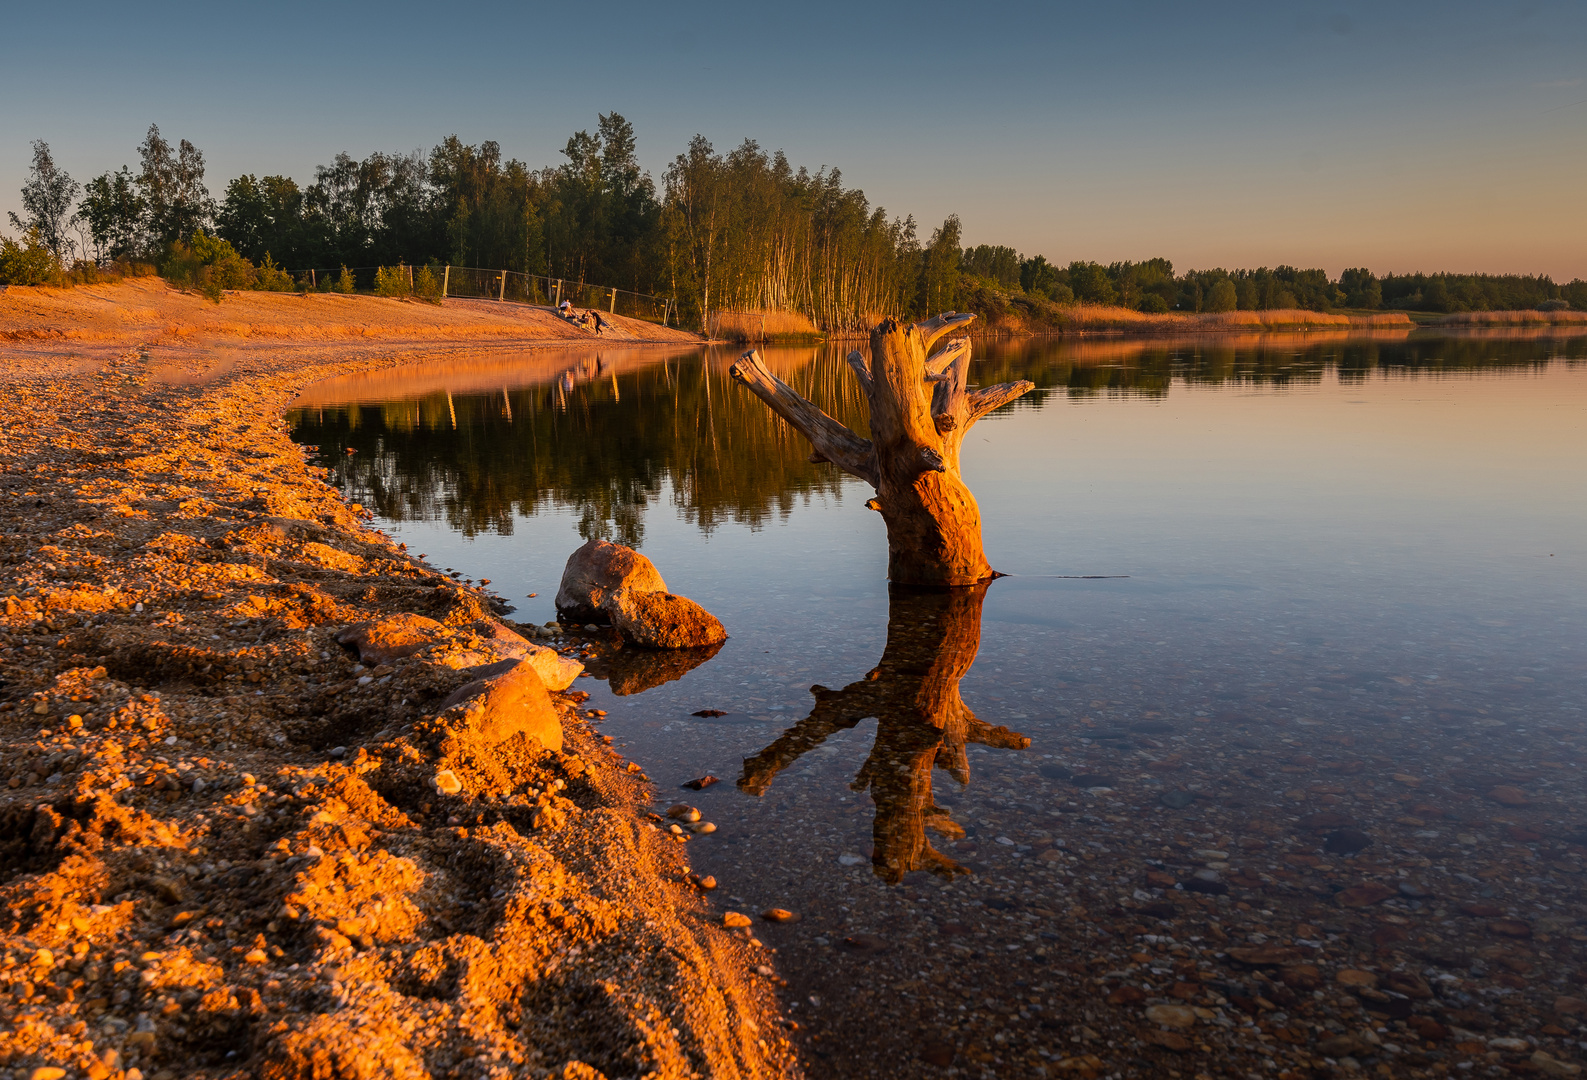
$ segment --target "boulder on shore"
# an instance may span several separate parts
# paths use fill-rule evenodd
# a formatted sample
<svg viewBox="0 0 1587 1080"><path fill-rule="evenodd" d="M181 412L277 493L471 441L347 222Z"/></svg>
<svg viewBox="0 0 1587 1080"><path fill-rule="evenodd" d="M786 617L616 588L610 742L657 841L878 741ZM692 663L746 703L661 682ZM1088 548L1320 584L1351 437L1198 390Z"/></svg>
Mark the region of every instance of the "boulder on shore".
<svg viewBox="0 0 1587 1080"><path fill-rule="evenodd" d="M728 638L723 625L699 604L687 598L662 591L640 591L621 589L607 596L605 609L616 629L632 644L651 649L692 649L720 644Z"/></svg>
<svg viewBox="0 0 1587 1080"><path fill-rule="evenodd" d="M560 752L563 745L563 734L559 715L540 676L529 661L509 660L493 666L491 673L459 688L442 703L439 711L443 713L459 705L464 706L464 727L489 745L497 745L521 733L537 741L547 750Z"/></svg>
<svg viewBox="0 0 1587 1080"><path fill-rule="evenodd" d="M468 636L459 635L451 649L439 650L433 659L442 665L464 671L508 660L524 660L534 667L548 691L566 690L583 670L583 664L559 653L554 649L533 643L497 620L489 619L474 623Z"/></svg>
<svg viewBox="0 0 1587 1080"><path fill-rule="evenodd" d="M605 602L616 591L627 589L637 593L666 591L666 584L653 562L632 548L593 538L576 550L567 562L555 601L558 613L564 619L581 623L606 621Z"/></svg>
<svg viewBox="0 0 1587 1080"><path fill-rule="evenodd" d="M337 635L337 643L354 646L365 664L376 665L409 656L434 644L448 639L454 632L433 619L410 613L400 613L377 620L362 622L349 626Z"/></svg>

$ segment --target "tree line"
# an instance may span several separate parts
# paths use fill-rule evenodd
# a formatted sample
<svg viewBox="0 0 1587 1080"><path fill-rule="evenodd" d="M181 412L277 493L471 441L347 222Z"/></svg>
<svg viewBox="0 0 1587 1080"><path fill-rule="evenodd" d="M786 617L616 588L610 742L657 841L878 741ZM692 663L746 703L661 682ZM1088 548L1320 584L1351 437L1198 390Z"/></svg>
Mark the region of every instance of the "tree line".
<svg viewBox="0 0 1587 1080"><path fill-rule="evenodd" d="M949 309L984 287L1064 304L1119 305L1147 312L1390 308L1438 312L1587 306L1587 281L1558 285L1546 276L1463 274L1376 275L1356 267L1332 280L1324 270L1291 267L1175 271L1170 260L1052 263L1005 246L963 247L960 220L951 215L922 241L913 216L891 216L831 169L808 170L748 139L725 154L697 134L656 180L639 165L634 127L615 111L568 138L561 163L536 169L504 155L495 141L472 146L451 135L427 153L338 154L305 186L284 175L236 176L215 199L206 184L204 155L186 138L171 144L153 124L137 148L137 168L124 165L80 185L56 165L46 142L34 142L32 166L22 190L23 216L9 215L21 238L0 238L0 282L29 283L119 262L148 262L182 283L203 281L213 288L298 288L310 268L465 265L535 274L673 297L686 324L703 325L710 310L797 311L827 330L858 330L889 314L912 316ZM320 274L317 286L353 288L353 277Z"/></svg>
<svg viewBox="0 0 1587 1080"><path fill-rule="evenodd" d="M1176 276L1170 259L1157 258L1139 262L1072 262L1065 266L1053 266L1041 255L1025 258L1009 247L982 245L964 251L961 266L968 280L1065 304L1082 303L1122 306L1148 312L1220 312L1236 310L1300 309L1317 311L1386 309L1447 313L1466 311L1587 309L1587 282L1579 278L1561 285L1545 275L1501 275L1476 273L1390 274L1379 277L1366 268L1349 268L1334 280L1322 269L1301 269L1285 265L1272 268L1190 270Z"/></svg>

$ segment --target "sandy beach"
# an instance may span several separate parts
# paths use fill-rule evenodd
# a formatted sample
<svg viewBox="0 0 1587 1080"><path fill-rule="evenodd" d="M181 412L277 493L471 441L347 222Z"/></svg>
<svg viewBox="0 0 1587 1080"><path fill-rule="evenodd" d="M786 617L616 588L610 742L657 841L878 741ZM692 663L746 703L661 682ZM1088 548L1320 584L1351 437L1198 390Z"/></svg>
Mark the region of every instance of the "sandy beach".
<svg viewBox="0 0 1587 1080"><path fill-rule="evenodd" d="M516 625L501 600L439 572L367 526L362 508L345 504L289 440L280 415L299 390L323 379L499 345L574 344L589 336L543 310L474 302L433 305L362 297L231 294L218 306L150 279L74 290L7 289L0 299L0 911L0 1068L7 1077L155 1080L178 1077L773 1077L796 1071L779 1021L768 953L748 929L726 930L689 880L688 847L653 810L642 763L623 761L590 728L577 682L554 697L564 745L476 729L440 706L503 641L563 644L547 630ZM409 612L445 628L425 650L376 665L336 639L345 627ZM615 317L612 338L677 345L693 336Z"/></svg>

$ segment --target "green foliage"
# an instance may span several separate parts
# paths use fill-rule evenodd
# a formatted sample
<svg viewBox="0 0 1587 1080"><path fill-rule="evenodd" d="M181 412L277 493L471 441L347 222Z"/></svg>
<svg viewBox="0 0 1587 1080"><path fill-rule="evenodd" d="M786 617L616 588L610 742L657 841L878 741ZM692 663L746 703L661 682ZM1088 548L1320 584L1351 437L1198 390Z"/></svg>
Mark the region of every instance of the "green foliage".
<svg viewBox="0 0 1587 1080"><path fill-rule="evenodd" d="M966 273L988 279L1006 288L1024 287L1020 255L1012 248L1003 246L980 245L964 251L961 262L961 269Z"/></svg>
<svg viewBox="0 0 1587 1080"><path fill-rule="evenodd" d="M702 136L696 136L666 171L657 256L664 278L654 291L676 294L683 323L701 326L709 310L774 310L796 312L829 329L852 329L873 324L881 315L913 310L919 262L913 219L889 219L883 209L871 207L861 190L844 188L838 171L794 169L782 153L768 155L750 139L723 156ZM958 287L959 229L954 218L950 237L940 239L934 258L942 290L950 294Z"/></svg>
<svg viewBox="0 0 1587 1080"><path fill-rule="evenodd" d="M77 246L67 235L67 229L72 213L72 205L81 187L55 164L48 145L40 139L33 143L33 161L26 181L21 190L22 205L27 216L21 219L13 212L8 214L11 225L25 234L35 235L39 243L48 249L57 264L69 262Z"/></svg>
<svg viewBox="0 0 1587 1080"><path fill-rule="evenodd" d="M339 275L336 279L333 288L335 292L349 295L355 292L356 284L355 277L344 264Z"/></svg>
<svg viewBox="0 0 1587 1080"><path fill-rule="evenodd" d="M409 296L413 292L410 282L410 268L403 264L392 267L378 267L375 278L375 292L377 296L397 298Z"/></svg>
<svg viewBox="0 0 1587 1080"><path fill-rule="evenodd" d="M1077 261L1070 264L1067 271L1067 282L1077 300L1087 303L1114 304L1118 302L1118 293L1105 268L1098 263Z"/></svg>
<svg viewBox="0 0 1587 1080"><path fill-rule="evenodd" d="M297 287L291 275L276 265L269 252L266 250L262 263L255 269L256 288L262 291L283 292L292 291Z"/></svg>
<svg viewBox="0 0 1587 1080"><path fill-rule="evenodd" d="M124 259L138 252L142 245L142 231L146 208L137 188L135 179L124 165L119 172L102 174L89 182L77 215L88 225L97 258Z"/></svg>
<svg viewBox="0 0 1587 1080"><path fill-rule="evenodd" d="M436 303L441 301L442 277L442 268L433 264L415 268L413 272L412 287L412 294L416 297Z"/></svg>
<svg viewBox="0 0 1587 1080"><path fill-rule="evenodd" d="M281 176L266 176L261 181L250 174L232 180L215 215L216 233L232 244L245 257L258 262L270 251L296 253L302 246L305 224L303 216L303 195L294 180Z"/></svg>
<svg viewBox="0 0 1587 1080"><path fill-rule="evenodd" d="M154 242L162 246L177 243L199 231L209 222L213 208L209 193L203 182L205 167L202 153L184 138L175 149L162 137L156 125L151 125L139 150L142 166L136 182L145 210L144 226Z"/></svg>
<svg viewBox="0 0 1587 1080"><path fill-rule="evenodd" d="M1201 310L1212 312L1225 312L1237 310L1238 300L1234 283L1225 278L1215 282L1207 292L1201 306Z"/></svg>
<svg viewBox="0 0 1587 1080"><path fill-rule="evenodd" d="M1578 280L1561 287L1545 276L1464 274L1386 274L1381 281L1383 307L1434 312L1444 312L1537 309L1548 300L1565 299L1578 307L1587 306L1579 301L1587 299L1587 288Z"/></svg>
<svg viewBox="0 0 1587 1080"><path fill-rule="evenodd" d="M32 286L63 283L63 276L55 256L47 245L38 229L30 228L24 233L20 242L9 237L0 237L0 285Z"/></svg>
<svg viewBox="0 0 1587 1080"><path fill-rule="evenodd" d="M257 271L249 261L241 257L228 241L196 229L186 241L170 244L160 274L178 287L195 289L216 303L221 301L224 290L251 290L259 287L260 281Z"/></svg>
<svg viewBox="0 0 1587 1080"><path fill-rule="evenodd" d="M1348 307L1362 309L1374 309L1382 306L1382 289L1378 278L1366 268L1347 268L1341 275L1338 285L1344 296L1343 304Z"/></svg>
<svg viewBox="0 0 1587 1080"><path fill-rule="evenodd" d="M87 184L75 218L62 219L76 186L38 142L23 205L58 265L71 262L65 227L81 222L92 237L91 259L154 257L191 288L283 288L284 268L344 266L341 278L317 282L320 288L354 291L347 265L386 267L381 294L435 297L436 269L442 262L563 278L570 293L590 283L670 296L683 324L702 325L710 309L794 312L829 330L860 329L888 314L914 316L960 306L968 290L1044 303L1121 304L1143 310L1220 311L1230 300L1240 309L1374 307L1444 311L1525 308L1563 301L1587 311L1587 282L1557 285L1547 277L1427 274L1376 276L1354 267L1333 283L1322 269L1286 267L1176 271L1168 260L1057 265L996 244L964 248L959 218L949 216L922 246L912 217L890 217L830 168L811 172L748 140L724 154L696 135L656 184L638 163L635 129L613 112L567 140L561 165L534 170L488 141L472 146L451 135L428 153L338 155L303 188L287 176L247 174L230 181L217 208L204 187L204 155L185 139L173 146L152 125L139 149L140 171L106 172ZM191 238L213 232L237 260L202 256ZM407 282L391 274L425 264ZM253 285L234 284L246 266Z"/></svg>
<svg viewBox="0 0 1587 1080"><path fill-rule="evenodd" d="M1170 309L1168 301L1156 292L1148 292L1141 296L1137 304L1138 309L1144 313L1158 314L1167 313Z"/></svg>
<svg viewBox="0 0 1587 1080"><path fill-rule="evenodd" d="M962 233L960 219L955 215L950 215L934 233L922 253L918 288L914 310L937 312L955 309L958 301L959 285L960 246Z"/></svg>

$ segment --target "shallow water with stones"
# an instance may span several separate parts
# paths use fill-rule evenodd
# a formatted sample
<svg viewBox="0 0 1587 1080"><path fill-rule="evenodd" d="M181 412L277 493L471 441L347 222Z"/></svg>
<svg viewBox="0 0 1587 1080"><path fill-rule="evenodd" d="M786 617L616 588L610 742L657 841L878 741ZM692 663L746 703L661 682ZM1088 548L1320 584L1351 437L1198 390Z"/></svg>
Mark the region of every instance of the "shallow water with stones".
<svg viewBox="0 0 1587 1080"><path fill-rule="evenodd" d="M758 924L813 1076L1323 1074L1360 1068L1413 1076L1587 1059L1587 826L1582 769L1587 737L1587 336L1417 332L978 343L972 383L1031 378L1039 389L982 422L964 442L964 476L980 502L988 559L1009 577L954 594L889 593L884 532L863 484L805 460L808 448L726 375L734 350L644 350L501 354L310 387L289 419L347 495L433 564L491 583L525 622L546 623L565 558L588 535L637 545L678 591L717 613L733 636L714 655L635 656L606 631L578 631L604 732L658 783L658 808L687 801L718 829L689 841L694 869L716 877L719 909L796 911L798 921ZM765 350L779 376L861 432L865 414L836 346ZM722 781L696 793L679 785L709 773Z"/></svg>

